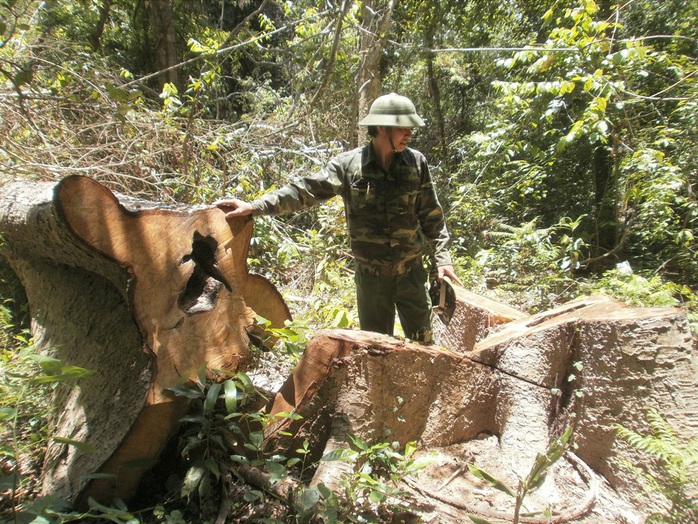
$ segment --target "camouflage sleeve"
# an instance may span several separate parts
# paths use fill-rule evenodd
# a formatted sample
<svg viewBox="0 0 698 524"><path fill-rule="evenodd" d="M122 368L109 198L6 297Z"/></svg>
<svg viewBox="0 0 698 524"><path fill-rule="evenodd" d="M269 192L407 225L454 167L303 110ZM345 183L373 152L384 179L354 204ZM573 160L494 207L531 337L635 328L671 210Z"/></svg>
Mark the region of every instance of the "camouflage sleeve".
<svg viewBox="0 0 698 524"><path fill-rule="evenodd" d="M253 210L253 215L280 215L309 208L316 204L330 199L342 193L343 183L343 170L342 165L337 159L333 159L316 174L308 177L299 178L278 189L265 194L260 198L251 202Z"/></svg>
<svg viewBox="0 0 698 524"><path fill-rule="evenodd" d="M439 202L431 177L426 159L422 154L417 160L419 169L422 176L422 183L419 198L418 213L421 229L428 246L429 253L434 259L437 266L452 265L452 259L448 249L451 242L450 236L447 229L443 210Z"/></svg>

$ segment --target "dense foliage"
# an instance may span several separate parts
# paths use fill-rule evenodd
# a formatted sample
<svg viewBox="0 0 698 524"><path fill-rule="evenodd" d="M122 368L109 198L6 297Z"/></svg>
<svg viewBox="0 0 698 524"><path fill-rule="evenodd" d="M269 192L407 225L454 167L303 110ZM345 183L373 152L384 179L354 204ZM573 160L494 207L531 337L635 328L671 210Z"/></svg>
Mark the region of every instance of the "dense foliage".
<svg viewBox="0 0 698 524"><path fill-rule="evenodd" d="M118 191L157 200L201 204L232 194L249 200L295 176L310 174L336 153L357 144L363 78L380 78L383 92L396 91L411 97L429 125L414 138L414 146L427 154L449 222L458 272L470 289L535 313L580 295L602 292L637 305L685 306L695 323L698 262L696 237L698 160L698 11L695 2L635 0L620 4L579 0L495 2L454 0L433 3L423 0L350 2L191 0L1 0L0 5L0 114L3 131L0 165L3 181L19 178L54 180L72 173L87 173ZM351 270L340 202L335 201L298 215L257 221L250 266L278 283L298 319L295 334L319 326L354 324ZM12 326L3 336L9 363L13 347L25 345L17 296L4 294L3 325ZM20 423L15 411L0 412ZM378 50L378 62L368 60Z"/></svg>

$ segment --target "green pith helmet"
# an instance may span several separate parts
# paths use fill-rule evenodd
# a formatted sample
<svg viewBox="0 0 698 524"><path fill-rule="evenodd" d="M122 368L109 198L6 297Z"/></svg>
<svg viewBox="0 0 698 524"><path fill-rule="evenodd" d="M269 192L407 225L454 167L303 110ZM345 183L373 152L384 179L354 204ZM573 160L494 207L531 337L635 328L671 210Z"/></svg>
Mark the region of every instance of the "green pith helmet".
<svg viewBox="0 0 698 524"><path fill-rule="evenodd" d="M371 126L412 127L421 127L425 125L424 121L417 113L414 105L409 98L393 93L379 97L373 102L367 116L360 121L358 125Z"/></svg>

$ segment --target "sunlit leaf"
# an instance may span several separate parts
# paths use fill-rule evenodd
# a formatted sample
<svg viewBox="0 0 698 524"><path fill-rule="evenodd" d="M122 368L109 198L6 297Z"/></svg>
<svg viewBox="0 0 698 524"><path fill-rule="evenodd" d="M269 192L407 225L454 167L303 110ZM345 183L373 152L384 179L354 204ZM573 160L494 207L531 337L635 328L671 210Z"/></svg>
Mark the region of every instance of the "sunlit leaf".
<svg viewBox="0 0 698 524"><path fill-rule="evenodd" d="M471 472L476 476L486 481L493 487L497 489L506 493L515 498L517 494L509 488L505 483L495 478L495 477L483 470L473 464L469 464L468 467Z"/></svg>
<svg viewBox="0 0 698 524"><path fill-rule="evenodd" d="M85 453L89 454L94 453L95 450L93 446L87 443L64 437L57 436L52 438L53 441L66 444L74 447Z"/></svg>
<svg viewBox="0 0 698 524"><path fill-rule="evenodd" d="M214 409L218 399L222 387L222 383L214 383L210 385L210 386L203 405L203 409L205 414L211 413Z"/></svg>
<svg viewBox="0 0 698 524"><path fill-rule="evenodd" d="M492 524L491 522L487 520L476 515L470 514L468 514L468 518L473 522L476 524Z"/></svg>
<svg viewBox="0 0 698 524"><path fill-rule="evenodd" d="M324 455L321 459L323 461L354 461L358 457L358 453L350 449L336 449Z"/></svg>

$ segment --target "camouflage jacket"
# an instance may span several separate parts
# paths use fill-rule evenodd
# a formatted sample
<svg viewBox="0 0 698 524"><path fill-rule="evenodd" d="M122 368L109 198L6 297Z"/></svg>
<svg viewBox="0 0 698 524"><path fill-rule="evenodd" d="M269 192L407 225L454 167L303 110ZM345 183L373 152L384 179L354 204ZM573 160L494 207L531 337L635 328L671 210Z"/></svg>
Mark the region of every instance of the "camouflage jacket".
<svg viewBox="0 0 698 524"><path fill-rule="evenodd" d="M343 198L350 243L357 269L378 275L400 275L422 264L423 254L433 258L438 266L452 264L448 248L450 238L445 224L443 211L439 203L430 175L426 158L419 151L408 148L396 156L388 172L383 171L370 144L341 154L334 158L315 175L298 179L252 202L254 215L278 215L307 208L338 195Z"/></svg>

